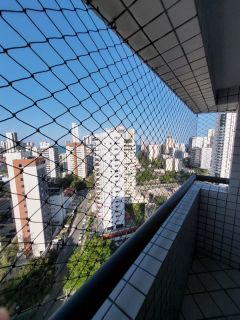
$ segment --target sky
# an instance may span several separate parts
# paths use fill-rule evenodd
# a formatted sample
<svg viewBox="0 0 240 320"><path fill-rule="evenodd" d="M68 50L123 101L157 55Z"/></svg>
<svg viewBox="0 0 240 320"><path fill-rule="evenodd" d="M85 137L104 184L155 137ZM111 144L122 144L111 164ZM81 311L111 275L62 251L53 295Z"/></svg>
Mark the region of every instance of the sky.
<svg viewBox="0 0 240 320"><path fill-rule="evenodd" d="M106 26L100 19L80 1L60 0L61 6L54 0L21 0L0 2L0 8L2 12L0 19L0 67L1 71L0 82L0 140L4 140L6 131L17 131L19 138L24 140L37 142L45 140L55 144L63 145L70 137L69 132L72 122L79 123L81 137L93 133L121 124L135 129L138 143L142 140L152 143L162 143L167 135L173 135L176 141L187 143L190 136L195 135L206 135L207 129L214 126L215 114L200 116L194 115L151 70L110 30Z"/></svg>

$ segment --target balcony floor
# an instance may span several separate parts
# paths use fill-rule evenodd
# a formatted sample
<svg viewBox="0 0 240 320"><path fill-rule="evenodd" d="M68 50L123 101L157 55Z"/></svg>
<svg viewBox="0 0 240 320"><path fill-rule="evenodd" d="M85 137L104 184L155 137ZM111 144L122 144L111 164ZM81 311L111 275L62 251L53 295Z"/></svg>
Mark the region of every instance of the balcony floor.
<svg viewBox="0 0 240 320"><path fill-rule="evenodd" d="M240 320L240 271L239 271L208 257L200 256L198 255L194 260L188 278L187 286L183 301L182 308L179 320L215 319Z"/></svg>

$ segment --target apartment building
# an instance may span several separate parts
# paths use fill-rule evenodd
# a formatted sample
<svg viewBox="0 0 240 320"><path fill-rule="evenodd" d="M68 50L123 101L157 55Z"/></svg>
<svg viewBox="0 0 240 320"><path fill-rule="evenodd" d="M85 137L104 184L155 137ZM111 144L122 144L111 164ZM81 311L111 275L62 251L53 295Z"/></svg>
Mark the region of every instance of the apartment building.
<svg viewBox="0 0 240 320"><path fill-rule="evenodd" d="M95 135L94 162L95 183L96 203L98 212L99 224L99 229L103 230L112 230L124 226L125 222L125 214L124 210L125 206L125 196L124 185L125 181L124 176L125 171L124 160L124 137L122 133L119 129L111 128L113 129L108 129L104 132Z"/></svg>
<svg viewBox="0 0 240 320"><path fill-rule="evenodd" d="M148 156L151 161L157 159L159 159L161 152L161 145L157 144L149 144L148 147Z"/></svg>
<svg viewBox="0 0 240 320"><path fill-rule="evenodd" d="M66 157L68 172L70 174L74 174L74 175L79 177L80 178L86 178L86 161L85 148L84 144L77 142L68 142L66 145Z"/></svg>
<svg viewBox="0 0 240 320"><path fill-rule="evenodd" d="M133 129L128 129L127 131L123 132L124 138L124 186L125 196L128 197L132 197L136 190L136 167L137 163L136 154L136 144L134 139L135 137L135 130Z"/></svg>
<svg viewBox="0 0 240 320"><path fill-rule="evenodd" d="M17 150L17 145L18 139L17 132L6 132L6 136L7 138L5 144L5 148L7 153L14 152L18 151Z"/></svg>
<svg viewBox="0 0 240 320"><path fill-rule="evenodd" d="M56 146L50 146L50 144L48 143L43 144L39 144L43 147L39 149L42 155L46 160L46 172L48 177L51 178L56 178L60 176L59 158L59 154L58 147Z"/></svg>
<svg viewBox="0 0 240 320"><path fill-rule="evenodd" d="M35 158L28 158L29 154L28 152L12 152L5 154L10 184L14 217L15 221L19 248L26 256L40 256L45 250L51 238L51 231L48 226L48 222L50 218L49 207L45 201L48 199L48 186L45 179L46 173L46 161L43 157Z"/></svg>
<svg viewBox="0 0 240 320"><path fill-rule="evenodd" d="M215 132L215 136L213 144L213 157L212 162L211 175L220 177L224 177L228 178L230 174L231 167L234 138L234 134L236 122L236 113L221 113L217 115L217 118Z"/></svg>

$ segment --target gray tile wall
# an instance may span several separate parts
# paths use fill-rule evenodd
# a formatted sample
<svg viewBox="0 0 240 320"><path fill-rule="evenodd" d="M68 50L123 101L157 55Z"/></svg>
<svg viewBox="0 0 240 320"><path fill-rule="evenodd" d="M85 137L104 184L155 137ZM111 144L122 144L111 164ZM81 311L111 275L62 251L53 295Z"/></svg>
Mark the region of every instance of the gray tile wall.
<svg viewBox="0 0 240 320"><path fill-rule="evenodd" d="M197 222L199 187L194 184L178 205L164 224L158 231L113 291L94 317L93 320L108 319L115 319L119 320L132 319L142 320L167 319L178 319L179 309L180 309L188 272L191 265L195 242Z"/></svg>

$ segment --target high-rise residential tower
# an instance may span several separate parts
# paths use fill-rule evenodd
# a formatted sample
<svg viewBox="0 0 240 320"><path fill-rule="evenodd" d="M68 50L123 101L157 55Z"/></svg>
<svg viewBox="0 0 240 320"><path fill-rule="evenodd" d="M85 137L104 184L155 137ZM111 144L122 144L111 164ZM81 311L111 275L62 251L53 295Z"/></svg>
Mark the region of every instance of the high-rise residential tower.
<svg viewBox="0 0 240 320"><path fill-rule="evenodd" d="M79 134L79 127L76 123L72 123L72 127L71 131L72 137L72 142L67 142L66 147L66 160L67 164L68 174L73 174L81 178L85 178L86 176L87 171L86 164L86 158L85 145L81 142Z"/></svg>
<svg viewBox="0 0 240 320"><path fill-rule="evenodd" d="M136 166L137 162L136 155L136 144L134 139L135 137L135 130L130 128L123 133L124 137L124 186L125 196L128 197L132 197L134 193L136 190Z"/></svg>
<svg viewBox="0 0 240 320"><path fill-rule="evenodd" d="M124 138L123 134L114 128L112 129L107 129L106 132L99 133L95 135L94 161L95 181L96 202L97 206L100 229L107 230L115 229L121 227L125 224L125 212L124 171Z"/></svg>
<svg viewBox="0 0 240 320"><path fill-rule="evenodd" d="M224 177L228 178L230 174L232 154L233 150L234 137L234 133L236 121L236 113L221 113L217 115L217 117L214 140L213 145L213 155L211 171L211 175L219 177Z"/></svg>
<svg viewBox="0 0 240 320"><path fill-rule="evenodd" d="M79 127L77 123L72 123L71 129L72 141L74 143L78 143L80 142L80 138Z"/></svg>
<svg viewBox="0 0 240 320"><path fill-rule="evenodd" d="M45 158L46 162L46 172L48 177L51 178L56 178L60 176L59 158L59 154L58 147L56 146L50 146L50 143L47 147L47 145L45 145L45 148L39 150L44 158Z"/></svg>
<svg viewBox="0 0 240 320"><path fill-rule="evenodd" d="M6 132L6 137L7 137L5 146L6 150L7 153L14 152L18 151L17 150L17 143L18 141L17 132Z"/></svg>
<svg viewBox="0 0 240 320"><path fill-rule="evenodd" d="M5 154L9 177L12 201L14 216L16 227L19 249L27 256L39 256L46 250L48 243L51 239L51 231L48 226L49 217L49 208L46 202L48 198L48 186L45 179L46 169L45 159L43 157L35 158L28 158L29 154L28 152L13 152Z"/></svg>
<svg viewBox="0 0 240 320"><path fill-rule="evenodd" d="M174 153L175 141L173 137L171 136L167 136L163 145L163 153L166 154L173 155Z"/></svg>
<svg viewBox="0 0 240 320"><path fill-rule="evenodd" d="M80 143L72 142L68 142L66 145L66 157L68 172L69 174L73 174L81 178L85 178L86 176L86 161L85 148L84 144Z"/></svg>
<svg viewBox="0 0 240 320"><path fill-rule="evenodd" d="M161 145L159 144L149 144L148 147L148 156L151 161L157 159L161 158L160 157L161 151Z"/></svg>

